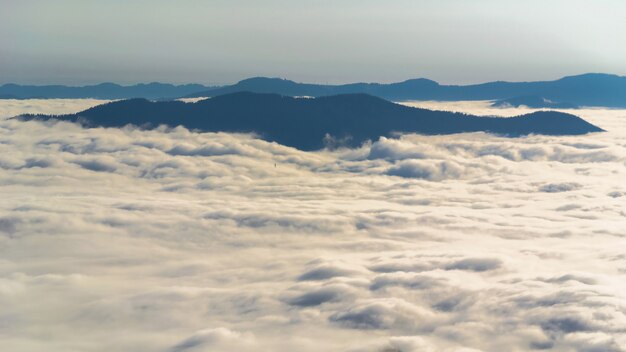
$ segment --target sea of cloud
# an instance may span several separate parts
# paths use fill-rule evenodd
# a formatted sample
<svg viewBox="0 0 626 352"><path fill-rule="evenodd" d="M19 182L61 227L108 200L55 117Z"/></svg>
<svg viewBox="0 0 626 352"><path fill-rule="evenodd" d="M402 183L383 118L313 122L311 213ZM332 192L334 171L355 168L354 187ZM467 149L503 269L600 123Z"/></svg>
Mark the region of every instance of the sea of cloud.
<svg viewBox="0 0 626 352"><path fill-rule="evenodd" d="M438 136L406 135L396 139L382 138L358 149L305 152L238 134L192 132L182 128L163 128L156 130L84 128L68 123L22 122L6 118L24 112L60 113L78 111L100 102L85 100L0 100L0 346L7 351L83 352L88 351L282 351L445 352L550 350L555 351L626 351L626 110L581 109L574 112L608 132L574 137L533 136L511 139L479 133ZM529 109L491 109L486 102L419 102L410 105L483 114L516 115Z"/></svg>

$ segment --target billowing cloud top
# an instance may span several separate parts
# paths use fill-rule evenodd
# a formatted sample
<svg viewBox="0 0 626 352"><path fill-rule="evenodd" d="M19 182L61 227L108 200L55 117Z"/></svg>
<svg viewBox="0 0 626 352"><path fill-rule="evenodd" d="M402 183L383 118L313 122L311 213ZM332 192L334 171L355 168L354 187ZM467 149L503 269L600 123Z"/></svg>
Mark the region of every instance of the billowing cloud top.
<svg viewBox="0 0 626 352"><path fill-rule="evenodd" d="M506 351L510 350L623 351L626 344L625 234L626 114L624 110L577 110L582 117L607 129L606 133L574 137L500 138L481 133L446 136L407 135L397 139L382 138L355 150L304 152L244 135L217 133L196 133L180 128L145 131L134 129L83 129L71 123L0 121L0 344L9 351ZM0 101L0 115L7 117L23 112L75 112L95 101ZM420 106L486 114L494 113L485 103L426 103Z"/></svg>

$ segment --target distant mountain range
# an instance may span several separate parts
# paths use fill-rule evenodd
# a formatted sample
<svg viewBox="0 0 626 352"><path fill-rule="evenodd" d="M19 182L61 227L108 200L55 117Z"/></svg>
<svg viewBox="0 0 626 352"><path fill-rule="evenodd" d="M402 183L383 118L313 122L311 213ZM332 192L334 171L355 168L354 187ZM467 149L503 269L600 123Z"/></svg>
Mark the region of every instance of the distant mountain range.
<svg viewBox="0 0 626 352"><path fill-rule="evenodd" d="M566 77L553 81L529 82L493 82L481 84L460 86L454 85L441 85L434 81L426 79L413 79L398 83L385 84L373 83L358 83L339 85L329 85L298 83L286 79L257 77L244 80L232 85L216 87L208 87L194 84L178 86L158 83L144 84L125 87L109 83L92 86L80 87L50 86L23 86L8 84L0 87L0 97L27 98L89 98L112 99L143 98L161 100L182 97L210 97L237 92L273 93L289 96L305 96L316 97L343 94L363 93L394 101L421 100L438 100L443 101L466 100L498 100L534 96L550 101L580 106L626 107L626 77L606 74L585 74Z"/></svg>
<svg viewBox="0 0 626 352"><path fill-rule="evenodd" d="M140 84L129 86L123 86L112 83L102 83L102 84L78 87L74 87L59 85L36 86L28 85L7 84L0 86L0 99L29 99L38 98L42 99L63 98L84 98L105 99L109 100L118 99L125 99L139 97L149 99L173 99L191 94L196 92L215 88L197 84L177 85L158 83Z"/></svg>
<svg viewBox="0 0 626 352"><path fill-rule="evenodd" d="M456 86L452 85L441 85L433 81L425 79L416 79L398 83L387 84L369 83L359 83L343 85L322 85L297 83L287 80L272 78L253 78L241 81L234 85L222 87L192 94L188 97L214 96L239 91L247 91L261 93L274 93L291 96L310 96L315 97L339 94L364 93L395 101L418 100L436 100L445 101L468 100L499 100L527 96L538 96L556 102L567 102L574 105L589 106L626 107L626 77L603 74L586 74L582 75L566 77L555 81L535 82L493 82L475 85Z"/></svg>
<svg viewBox="0 0 626 352"><path fill-rule="evenodd" d="M55 119L81 123L89 127L120 127L130 124L150 129L159 125L181 126L198 131L255 133L264 139L303 150L314 150L329 146L358 146L368 140L375 140L382 136L393 136L400 133L441 134L482 131L511 136L534 134L563 135L576 135L603 130L574 115L551 111L543 111L511 118L480 117L458 113L420 109L397 104L367 94L350 94L312 98L296 98L272 94L241 92L223 95L193 103L170 101L153 102L143 99L124 100L100 105L75 114L55 116L45 115L25 115L18 118L25 120L38 119Z"/></svg>

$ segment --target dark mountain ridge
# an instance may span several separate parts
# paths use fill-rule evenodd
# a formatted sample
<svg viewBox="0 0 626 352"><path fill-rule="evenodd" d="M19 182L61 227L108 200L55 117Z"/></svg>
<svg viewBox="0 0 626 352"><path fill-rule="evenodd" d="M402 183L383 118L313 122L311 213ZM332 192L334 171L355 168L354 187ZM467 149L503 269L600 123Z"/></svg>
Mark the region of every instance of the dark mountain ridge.
<svg viewBox="0 0 626 352"><path fill-rule="evenodd" d="M182 97L210 97L238 92L273 93L289 96L305 96L318 97L331 95L363 93L394 101L427 100L453 101L458 100L499 100L530 96L538 96L554 102L566 102L575 106L626 107L626 77L607 74L590 73L576 76L569 76L553 81L523 82L505 82L501 81L470 85L442 85L434 81L423 78L388 84L372 83L355 83L339 85L327 85L302 83L276 78L256 77L243 80L235 84L217 87L207 87L196 84L178 86L158 83L142 84L125 87L110 83L81 87L51 86L22 86L11 84L0 86L0 98L88 98L111 99L143 98L161 100Z"/></svg>
<svg viewBox="0 0 626 352"><path fill-rule="evenodd" d="M359 93L364 93L395 101L418 100L436 100L445 101L468 100L498 100L524 96L539 96L555 102L567 102L573 105L582 106L626 107L626 77L606 74L585 74L566 77L553 81L525 82L505 82L501 81L472 85L441 85L434 81L426 79L415 79L397 83L386 84L372 83L357 83L341 85L325 85L298 83L283 79L258 77L244 80L235 84L188 95L188 97L209 97L241 91L247 91L261 93L273 93L292 96L309 96L316 97L328 95Z"/></svg>
<svg viewBox="0 0 626 352"><path fill-rule="evenodd" d="M197 84L176 85L159 83L153 82L154 83L131 85L133 86L123 86L112 83L103 83L95 85L77 87L58 85L35 86L31 85L27 85L7 84L0 86L0 99L26 99L41 98L45 99L52 98L83 98L106 99L124 99L140 97L142 98L153 99L175 98L203 90L211 89L213 88Z"/></svg>
<svg viewBox="0 0 626 352"><path fill-rule="evenodd" d="M50 115L25 115L18 118L25 120L40 119L55 119L80 123L89 127L121 127L127 125L134 125L150 129L159 125L182 126L190 129L209 132L232 132L255 133L264 139L303 150L314 150L323 148L328 141L340 141L347 146L359 146L367 140L375 140L382 136L393 136L399 133L446 134L483 131L510 136L518 136L530 134L573 135L602 131L603 130L573 115L551 111L543 111L511 118L482 117L442 111L434 111L404 106L365 94L351 94L321 97L313 99L288 97L275 94L240 92L220 96L192 103L178 101L154 102L143 99L133 99L113 102L97 106L75 114L54 116Z"/></svg>

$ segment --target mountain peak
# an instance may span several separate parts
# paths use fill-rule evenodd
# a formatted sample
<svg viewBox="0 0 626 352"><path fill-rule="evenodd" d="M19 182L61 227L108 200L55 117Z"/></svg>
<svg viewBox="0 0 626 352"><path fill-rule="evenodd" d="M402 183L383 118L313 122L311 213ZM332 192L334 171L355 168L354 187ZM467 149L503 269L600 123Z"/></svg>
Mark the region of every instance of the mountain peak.
<svg viewBox="0 0 626 352"><path fill-rule="evenodd" d="M413 78L415 79L410 79L403 81L397 84L411 84L428 85L437 86L440 84L439 83L433 80L428 79L424 78Z"/></svg>
<svg viewBox="0 0 626 352"><path fill-rule="evenodd" d="M287 79L274 77L252 77L250 78L244 79L236 83L236 85L250 85L271 84L283 84L295 85L299 83Z"/></svg>
<svg viewBox="0 0 626 352"><path fill-rule="evenodd" d="M600 73L585 73L585 74L566 76L557 81L573 81L578 80L578 81L582 80L586 81L593 80L616 80L625 77L614 74Z"/></svg>

